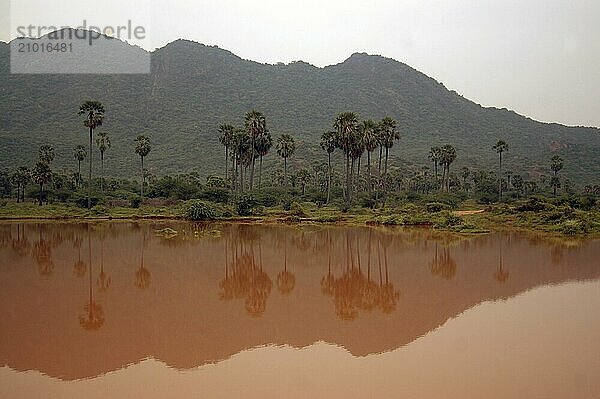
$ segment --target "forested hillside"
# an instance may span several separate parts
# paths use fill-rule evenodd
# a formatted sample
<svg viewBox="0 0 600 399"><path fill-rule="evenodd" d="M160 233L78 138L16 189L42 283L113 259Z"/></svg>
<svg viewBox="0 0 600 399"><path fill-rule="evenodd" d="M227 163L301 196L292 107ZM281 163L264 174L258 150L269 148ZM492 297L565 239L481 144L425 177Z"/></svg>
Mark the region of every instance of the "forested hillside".
<svg viewBox="0 0 600 399"><path fill-rule="evenodd" d="M430 146L451 143L457 150L456 166L494 168L497 156L491 146L500 139L509 143L510 149L504 156L506 168L530 177L549 173L550 156L558 154L565 159L564 175L581 184L598 184L600 133L596 128L571 127L537 122L504 109L484 108L447 89L444 85L400 62L379 56L354 54L341 64L320 68L302 62L268 65L244 60L225 50L185 40L178 40L152 53L152 72L148 75L11 75L9 45L0 42L0 168L33 164L39 145L50 144L55 147L57 169L74 170L76 163L72 153L74 145L86 143L86 130L76 110L85 99L101 100L106 109L105 123L97 130L108 132L113 145L106 155L107 173L114 175L134 175L139 168L133 141L138 134L147 134L154 147L146 162L151 173L158 174L197 171L203 176L218 172L223 165L224 151L218 140L217 125L225 122L242 125L244 113L252 109L260 110L267 118L267 126L274 136L284 132L296 137L298 148L290 166L325 161L327 156L318 146L320 135L330 129L335 116L342 111L354 111L362 118L380 119L388 115L396 119L402 136L391 151L392 165L428 164L427 155ZM267 170L282 162L272 152L265 160Z"/></svg>

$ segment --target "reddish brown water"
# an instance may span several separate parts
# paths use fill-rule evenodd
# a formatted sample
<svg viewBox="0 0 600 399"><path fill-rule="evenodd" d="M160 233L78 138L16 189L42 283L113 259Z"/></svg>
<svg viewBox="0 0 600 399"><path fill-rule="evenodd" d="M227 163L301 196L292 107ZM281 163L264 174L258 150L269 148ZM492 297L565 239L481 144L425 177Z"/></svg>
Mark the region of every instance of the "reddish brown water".
<svg viewBox="0 0 600 399"><path fill-rule="evenodd" d="M215 225L209 227L182 223L123 223L72 224L0 223L0 398L241 398L390 398L394 397L445 398L600 398L600 261L600 242L548 242L517 235L496 234L467 238L421 230L393 230L364 228ZM156 231L169 226L179 233L174 237L157 236Z"/></svg>

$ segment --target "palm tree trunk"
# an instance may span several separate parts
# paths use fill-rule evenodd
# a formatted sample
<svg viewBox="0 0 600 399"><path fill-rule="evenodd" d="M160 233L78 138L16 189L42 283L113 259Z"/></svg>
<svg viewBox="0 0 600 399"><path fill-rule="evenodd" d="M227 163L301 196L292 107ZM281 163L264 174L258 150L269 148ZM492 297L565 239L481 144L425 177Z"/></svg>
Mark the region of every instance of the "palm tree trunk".
<svg viewBox="0 0 600 399"><path fill-rule="evenodd" d="M502 198L502 152L499 152L499 177L498 175L499 181L499 195L500 201Z"/></svg>
<svg viewBox="0 0 600 399"><path fill-rule="evenodd" d="M262 167L263 157L264 156L260 155L259 170L259 175L258 184L259 188L261 188L262 182Z"/></svg>
<svg viewBox="0 0 600 399"><path fill-rule="evenodd" d="M358 158L357 171L357 175L356 173L357 180L360 176L360 171L362 155Z"/></svg>
<svg viewBox="0 0 600 399"><path fill-rule="evenodd" d="M93 148L92 144L93 134L93 129L91 126L89 129L89 145L90 149L89 160L89 166L88 187L88 209L91 209L91 196L92 176L92 161L93 157L92 154Z"/></svg>
<svg viewBox="0 0 600 399"><path fill-rule="evenodd" d="M287 157L284 157L284 186L287 187Z"/></svg>
<svg viewBox="0 0 600 399"><path fill-rule="evenodd" d="M104 159L103 155L104 153L105 152L101 151L101 191L104 195L103 182L104 184Z"/></svg>
<svg viewBox="0 0 600 399"><path fill-rule="evenodd" d="M382 158L383 148L383 147L384 146L380 145L379 158L378 173L381 177Z"/></svg>
<svg viewBox="0 0 600 399"><path fill-rule="evenodd" d="M332 153L328 152L328 172L327 191L327 199L326 203L328 204L330 201L331 181L331 154Z"/></svg>
<svg viewBox="0 0 600 399"><path fill-rule="evenodd" d="M434 164L435 176L436 184L438 180L438 163L437 158L435 161L434 159Z"/></svg>
<svg viewBox="0 0 600 399"><path fill-rule="evenodd" d="M43 185L44 184L40 183L39 200L39 206L42 206L43 190Z"/></svg>
<svg viewBox="0 0 600 399"><path fill-rule="evenodd" d="M388 165L388 157L389 149L386 145L385 150L385 166L384 173L387 177Z"/></svg>
<svg viewBox="0 0 600 399"><path fill-rule="evenodd" d="M19 201L20 199L20 183L17 183L17 203L21 202Z"/></svg>
<svg viewBox="0 0 600 399"><path fill-rule="evenodd" d="M252 159L252 161L250 173L250 178L249 187L251 191L253 188L253 184L255 165L255 158L254 154L255 150L255 138L253 134L252 136L251 149L250 148Z"/></svg>
<svg viewBox="0 0 600 399"><path fill-rule="evenodd" d="M81 179L81 162L82 161L78 160L78 171L77 182L77 187L79 187Z"/></svg>
<svg viewBox="0 0 600 399"><path fill-rule="evenodd" d="M350 164L350 159L349 155L346 155L346 204L349 208L350 204L350 170L349 172Z"/></svg>
<svg viewBox="0 0 600 399"><path fill-rule="evenodd" d="M367 151L367 166L368 180L368 184L369 192L373 191L372 190L371 179L371 166L370 155L370 151Z"/></svg>
<svg viewBox="0 0 600 399"><path fill-rule="evenodd" d="M141 156L141 180L140 187L141 199L143 202L143 192L144 174L144 158L145 157Z"/></svg>
<svg viewBox="0 0 600 399"><path fill-rule="evenodd" d="M227 180L228 176L228 146L225 146L225 180Z"/></svg>

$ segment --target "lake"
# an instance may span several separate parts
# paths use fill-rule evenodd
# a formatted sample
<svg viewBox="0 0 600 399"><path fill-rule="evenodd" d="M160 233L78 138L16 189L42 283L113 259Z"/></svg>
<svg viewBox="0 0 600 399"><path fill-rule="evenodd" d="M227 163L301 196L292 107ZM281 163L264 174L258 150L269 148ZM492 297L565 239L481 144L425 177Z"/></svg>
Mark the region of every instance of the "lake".
<svg viewBox="0 0 600 399"><path fill-rule="evenodd" d="M552 240L512 233L467 237L423 229L410 230L363 227L220 224L207 225L165 221L76 223L2 222L0 226L0 388L1 398L368 398L600 398L600 241Z"/></svg>

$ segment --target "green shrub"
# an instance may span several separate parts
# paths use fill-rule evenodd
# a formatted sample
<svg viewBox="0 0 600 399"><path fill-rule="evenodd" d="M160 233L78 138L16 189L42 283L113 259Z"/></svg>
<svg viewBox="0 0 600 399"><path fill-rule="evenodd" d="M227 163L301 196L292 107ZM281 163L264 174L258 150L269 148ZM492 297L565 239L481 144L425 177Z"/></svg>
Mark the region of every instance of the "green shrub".
<svg viewBox="0 0 600 399"><path fill-rule="evenodd" d="M142 201L141 197L136 195L137 196L131 196L129 197L130 207L133 208L139 208L141 205Z"/></svg>
<svg viewBox="0 0 600 399"><path fill-rule="evenodd" d="M430 202L425 205L427 212L431 213L435 213L439 212L443 210L448 210L450 207L446 204L438 202Z"/></svg>
<svg viewBox="0 0 600 399"><path fill-rule="evenodd" d="M524 203L516 208L517 211L522 212L538 212L544 210L548 207L549 204L547 204L535 197L533 197L529 199Z"/></svg>
<svg viewBox="0 0 600 399"><path fill-rule="evenodd" d="M250 195L243 195L237 199L236 204L236 211L239 216L248 216L252 215L253 208L257 205L256 199Z"/></svg>
<svg viewBox="0 0 600 399"><path fill-rule="evenodd" d="M104 205L97 205L93 207L92 206L91 212L93 215L102 216L106 216L110 214L110 208Z"/></svg>
<svg viewBox="0 0 600 399"><path fill-rule="evenodd" d="M290 207L290 212L294 215L300 217L306 217L306 214L304 209L301 204L300 204L297 202L293 202Z"/></svg>
<svg viewBox="0 0 600 399"><path fill-rule="evenodd" d="M219 217L219 213L220 213L212 203L199 200L194 200L189 202L186 208L185 213L187 219L194 221L202 221L213 220Z"/></svg>
<svg viewBox="0 0 600 399"><path fill-rule="evenodd" d="M578 220L569 219L561 223L559 229L563 234L568 235L586 234L589 230L588 226L584 223Z"/></svg>
<svg viewBox="0 0 600 399"><path fill-rule="evenodd" d="M207 187L200 195L201 199L213 202L222 203L227 203L230 198L230 193L228 189L217 187Z"/></svg>
<svg viewBox="0 0 600 399"><path fill-rule="evenodd" d="M441 228L445 228L457 226L461 224L461 218L448 211L442 211L435 222L435 227Z"/></svg>

